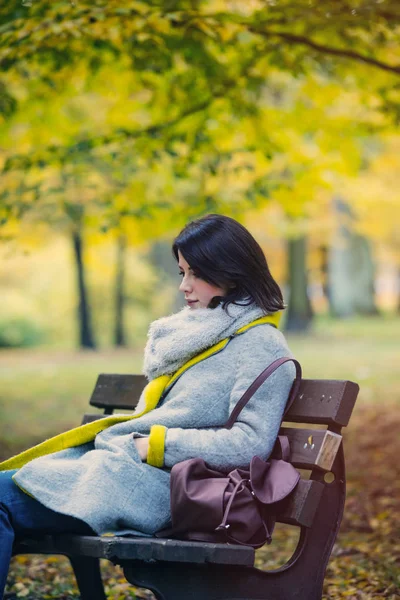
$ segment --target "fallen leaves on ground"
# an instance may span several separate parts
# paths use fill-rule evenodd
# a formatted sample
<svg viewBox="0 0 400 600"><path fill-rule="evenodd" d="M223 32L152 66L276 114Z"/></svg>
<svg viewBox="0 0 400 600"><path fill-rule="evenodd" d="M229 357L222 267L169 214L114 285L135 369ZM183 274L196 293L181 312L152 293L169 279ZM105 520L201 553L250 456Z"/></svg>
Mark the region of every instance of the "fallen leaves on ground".
<svg viewBox="0 0 400 600"><path fill-rule="evenodd" d="M360 412L354 425L345 439L345 452L347 459L347 477L348 483L346 507L340 533L329 564L325 584L326 598L350 598L356 600L386 598L393 600L400 598L400 418L398 405L383 410L378 407Z"/></svg>
<svg viewBox="0 0 400 600"><path fill-rule="evenodd" d="M400 600L400 475L399 471L400 441L400 417L397 404L391 408L386 405L384 411L371 408L360 410L353 416L351 426L345 434L345 451L347 470L347 502L341 529L328 566L324 586L324 600L374 600L381 599ZM8 591L14 593L16 597L31 600L77 600L79 595L68 560L62 557L18 556L13 559L10 571ZM282 526L276 530L272 554L269 547L257 552L257 567L270 569L284 563L295 546L298 536L298 529ZM148 600L154 597L149 591L136 589L126 582L121 569L106 561L102 561L102 570L107 596L111 600Z"/></svg>

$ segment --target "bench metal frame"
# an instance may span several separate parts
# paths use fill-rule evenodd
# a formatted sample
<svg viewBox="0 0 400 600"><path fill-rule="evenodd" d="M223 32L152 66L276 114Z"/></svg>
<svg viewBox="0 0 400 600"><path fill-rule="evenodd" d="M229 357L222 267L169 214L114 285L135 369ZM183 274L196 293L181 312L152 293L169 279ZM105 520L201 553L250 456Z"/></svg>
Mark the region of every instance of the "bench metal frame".
<svg viewBox="0 0 400 600"><path fill-rule="evenodd" d="M338 533L343 514L346 491L345 466L341 428L348 424L359 390L358 384L347 381L317 380L303 380L300 389L287 417L287 423L281 431L291 439L291 462L297 467L311 470L309 480L303 480L290 498L280 503L277 520L301 527L297 548L288 562L280 568L272 571L264 571L254 567L254 550L242 546L150 538L103 537L70 535L39 536L18 540L14 548L14 554L40 553L65 555L69 558L75 574L82 600L106 600L100 572L100 559L104 558L122 566L126 579L135 586L151 590L158 600L320 600L326 568ZM112 414L114 409L134 409L145 383L144 377L131 375L100 375L90 401L91 405L103 409L105 414ZM289 422L326 425L327 429L301 429L288 427ZM104 416L99 414L84 416L84 423ZM331 474L329 484L325 478L327 471Z"/></svg>

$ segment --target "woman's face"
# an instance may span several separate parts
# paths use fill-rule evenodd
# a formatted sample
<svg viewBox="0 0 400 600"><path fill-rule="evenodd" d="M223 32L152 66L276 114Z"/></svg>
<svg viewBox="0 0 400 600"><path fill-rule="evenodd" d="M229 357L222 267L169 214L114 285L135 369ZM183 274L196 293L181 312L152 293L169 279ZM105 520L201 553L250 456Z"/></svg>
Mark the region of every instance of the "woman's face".
<svg viewBox="0 0 400 600"><path fill-rule="evenodd" d="M197 276L192 270L179 250L178 251L179 262L178 260L180 273L183 278L179 288L184 294L186 302L191 309L206 308L211 300L215 296L225 296L227 290L208 283Z"/></svg>

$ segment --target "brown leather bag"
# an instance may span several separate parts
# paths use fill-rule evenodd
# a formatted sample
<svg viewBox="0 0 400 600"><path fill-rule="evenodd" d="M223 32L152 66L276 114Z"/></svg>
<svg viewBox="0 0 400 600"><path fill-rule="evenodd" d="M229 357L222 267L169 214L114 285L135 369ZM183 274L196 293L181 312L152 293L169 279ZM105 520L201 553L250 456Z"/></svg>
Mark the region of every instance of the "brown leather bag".
<svg viewBox="0 0 400 600"><path fill-rule="evenodd" d="M196 458L183 461L174 465L171 471L171 507L172 527L158 532L156 537L176 537L182 539L212 542L229 542L258 548L270 542L275 523L275 509L277 504L291 493L300 479L300 474L289 462L290 449L288 438L284 436L279 436L277 442L282 458L265 461L258 456L254 456L248 469L236 469L227 474L208 467L202 458ZM266 379L280 366L289 361L295 362L296 376L286 405L284 417L293 402L299 389L301 378L301 366L295 359L281 358L276 360L261 373L242 396L233 410L224 428L230 429L249 400Z"/></svg>

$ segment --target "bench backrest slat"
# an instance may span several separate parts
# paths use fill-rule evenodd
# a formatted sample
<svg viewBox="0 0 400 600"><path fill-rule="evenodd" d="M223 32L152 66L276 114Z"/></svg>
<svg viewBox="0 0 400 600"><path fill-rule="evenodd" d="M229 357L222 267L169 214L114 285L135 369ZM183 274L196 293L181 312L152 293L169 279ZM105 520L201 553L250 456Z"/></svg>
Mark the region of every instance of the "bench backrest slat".
<svg viewBox="0 0 400 600"><path fill-rule="evenodd" d="M359 388L357 384L350 381L332 380L303 380L298 393L288 413L285 417L285 422L290 422L347 426L355 403ZM133 410L137 404L141 393L147 382L145 377L140 375L100 374L90 400L90 404L99 408L108 409Z"/></svg>
<svg viewBox="0 0 400 600"><path fill-rule="evenodd" d="M147 381L144 375L107 374L100 374L98 378L90 400L90 404L95 407L109 409L107 408L133 410L136 406L139 400L141 393L146 385Z"/></svg>
<svg viewBox="0 0 400 600"><path fill-rule="evenodd" d="M347 426L354 407L359 389L359 385L351 381L339 380L313 380L303 379L298 393L288 413L285 417L285 421L291 422L306 423Z"/></svg>
<svg viewBox="0 0 400 600"><path fill-rule="evenodd" d="M296 468L305 469L312 469L316 468L323 471L330 471L342 440L342 436L327 430L317 429L304 429L281 427L280 434L288 437L290 444L290 461ZM81 424L89 423L104 417L104 415L98 414L85 414ZM271 457L280 458L274 452Z"/></svg>
<svg viewBox="0 0 400 600"><path fill-rule="evenodd" d="M323 471L330 471L342 441L342 436L329 430L294 428L282 427L280 430L280 435L287 436L290 444L290 461L296 468L307 469L312 469L316 468Z"/></svg>

